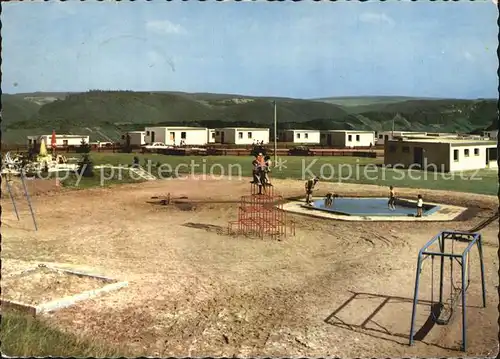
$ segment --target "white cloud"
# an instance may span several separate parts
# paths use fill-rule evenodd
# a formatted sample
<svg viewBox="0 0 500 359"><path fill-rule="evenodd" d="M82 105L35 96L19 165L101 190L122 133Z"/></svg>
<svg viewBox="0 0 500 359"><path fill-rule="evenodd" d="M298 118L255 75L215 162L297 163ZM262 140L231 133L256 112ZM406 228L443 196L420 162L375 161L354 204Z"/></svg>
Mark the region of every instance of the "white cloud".
<svg viewBox="0 0 500 359"><path fill-rule="evenodd" d="M149 66L154 66L162 62L163 60L163 56L161 56L158 52L154 51L149 51L147 54L149 64L151 65Z"/></svg>
<svg viewBox="0 0 500 359"><path fill-rule="evenodd" d="M175 65L173 59L170 58L165 56L162 52L154 50L152 50L147 52L148 67L152 67L159 66L167 64L174 73L175 71Z"/></svg>
<svg viewBox="0 0 500 359"><path fill-rule="evenodd" d="M474 57L470 52L466 51L465 50L464 55L465 59L469 61L474 61Z"/></svg>
<svg viewBox="0 0 500 359"><path fill-rule="evenodd" d="M390 17L384 13L364 13L360 15L359 20L362 22L373 24L386 24L391 25L391 26L395 24L395 21Z"/></svg>
<svg viewBox="0 0 500 359"><path fill-rule="evenodd" d="M147 30L163 34L181 34L186 33L186 31L181 25L172 23L171 21L167 20L151 20L146 23L146 28Z"/></svg>

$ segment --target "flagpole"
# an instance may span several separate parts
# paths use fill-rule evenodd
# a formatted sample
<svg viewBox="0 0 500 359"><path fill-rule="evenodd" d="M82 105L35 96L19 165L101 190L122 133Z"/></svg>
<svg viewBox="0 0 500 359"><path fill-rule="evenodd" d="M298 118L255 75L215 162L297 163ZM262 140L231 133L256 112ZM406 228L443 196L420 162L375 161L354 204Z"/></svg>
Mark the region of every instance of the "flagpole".
<svg viewBox="0 0 500 359"><path fill-rule="evenodd" d="M276 167L277 159L277 112L276 101L273 101L274 105L274 163Z"/></svg>

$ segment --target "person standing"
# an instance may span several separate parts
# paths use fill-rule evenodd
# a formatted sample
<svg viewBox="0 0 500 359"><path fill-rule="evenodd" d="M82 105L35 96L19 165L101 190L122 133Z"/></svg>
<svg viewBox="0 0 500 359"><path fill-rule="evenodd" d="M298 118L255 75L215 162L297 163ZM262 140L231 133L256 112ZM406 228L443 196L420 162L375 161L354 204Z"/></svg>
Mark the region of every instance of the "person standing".
<svg viewBox="0 0 500 359"><path fill-rule="evenodd" d="M419 194L418 196L417 205L417 213L416 217L422 217L423 211L423 200L422 195Z"/></svg>
<svg viewBox="0 0 500 359"><path fill-rule="evenodd" d="M312 201L312 197L313 191L315 187L319 180L319 178L317 177L313 177L315 178L310 179L305 182L306 202L307 205L311 205Z"/></svg>
<svg viewBox="0 0 500 359"><path fill-rule="evenodd" d="M326 195L324 202L324 206L325 208L329 208L333 206L333 200L334 196L333 193L329 192Z"/></svg>
<svg viewBox="0 0 500 359"><path fill-rule="evenodd" d="M266 185L267 185L271 186L269 174L271 171L272 162L270 156L266 155L264 158L265 163L264 170L264 176Z"/></svg>
<svg viewBox="0 0 500 359"><path fill-rule="evenodd" d="M390 188L388 204L389 211L390 210L394 211L396 209L395 206L396 195L395 192L394 188L391 184Z"/></svg>

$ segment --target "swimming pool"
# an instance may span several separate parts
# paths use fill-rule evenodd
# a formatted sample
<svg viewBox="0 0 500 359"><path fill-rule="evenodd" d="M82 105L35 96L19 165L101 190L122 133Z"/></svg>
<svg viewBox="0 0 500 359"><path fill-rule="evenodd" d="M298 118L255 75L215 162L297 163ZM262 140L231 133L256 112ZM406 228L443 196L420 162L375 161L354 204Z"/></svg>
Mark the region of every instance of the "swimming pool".
<svg viewBox="0 0 500 359"><path fill-rule="evenodd" d="M389 199L385 198L364 198L343 197L339 198L336 198L332 207L325 208L324 203L324 199L314 201L312 205L312 209L333 213L346 215L361 216L414 216L416 213L416 204L410 201L401 199L396 201L395 210L390 210L387 204ZM427 216L437 211L441 207L432 205L424 205L423 212L423 216Z"/></svg>

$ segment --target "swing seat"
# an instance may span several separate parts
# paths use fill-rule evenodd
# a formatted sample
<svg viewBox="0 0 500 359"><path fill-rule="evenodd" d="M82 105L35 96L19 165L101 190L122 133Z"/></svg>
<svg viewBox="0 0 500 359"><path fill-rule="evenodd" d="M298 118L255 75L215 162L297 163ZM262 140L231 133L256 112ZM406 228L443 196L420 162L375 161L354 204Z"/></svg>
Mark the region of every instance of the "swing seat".
<svg viewBox="0 0 500 359"><path fill-rule="evenodd" d="M437 303L439 307L438 314L435 319L435 323L439 325L445 325L449 324L450 321L453 314L453 308L450 306L445 306L442 304Z"/></svg>
<svg viewBox="0 0 500 359"><path fill-rule="evenodd" d="M435 303L440 306L439 314L435 316L435 320L436 324L441 325L448 325L453 317L454 310L459 300L461 293L461 289L456 289L453 294L453 295L449 300L449 304L445 305L441 303Z"/></svg>

